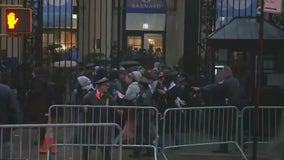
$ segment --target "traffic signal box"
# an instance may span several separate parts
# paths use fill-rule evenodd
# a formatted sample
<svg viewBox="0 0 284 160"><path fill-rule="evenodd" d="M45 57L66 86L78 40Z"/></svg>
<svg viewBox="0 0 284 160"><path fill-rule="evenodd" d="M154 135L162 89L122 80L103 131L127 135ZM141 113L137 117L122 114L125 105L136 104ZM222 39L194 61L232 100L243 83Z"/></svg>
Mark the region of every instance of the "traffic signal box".
<svg viewBox="0 0 284 160"><path fill-rule="evenodd" d="M6 34L24 34L31 33L32 31L32 12L30 8L6 8L4 14L5 12L6 26Z"/></svg>

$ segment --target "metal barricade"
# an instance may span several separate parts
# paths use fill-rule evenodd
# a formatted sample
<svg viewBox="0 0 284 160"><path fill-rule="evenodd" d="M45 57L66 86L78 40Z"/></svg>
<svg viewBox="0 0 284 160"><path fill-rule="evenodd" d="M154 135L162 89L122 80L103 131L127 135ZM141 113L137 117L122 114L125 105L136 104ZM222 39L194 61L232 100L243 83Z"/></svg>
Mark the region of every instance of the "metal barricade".
<svg viewBox="0 0 284 160"><path fill-rule="evenodd" d="M162 153L165 159L168 159L165 152L167 149L181 147L217 144L235 144L244 159L247 159L246 155L243 152L238 142L238 135L239 131L238 127L239 115L239 111L237 107L231 106L210 106L206 107L201 107L179 108L170 108L165 111L163 119L163 146Z"/></svg>
<svg viewBox="0 0 284 160"><path fill-rule="evenodd" d="M274 142L275 138L278 138L281 131L281 124L283 128L284 108L284 106L259 106L259 126L258 143L262 144L266 143L270 143ZM254 129L253 125L255 124L254 121L254 106L247 106L249 107L245 107L242 111L241 128L241 141L242 139L241 145L243 148L247 145L253 143L253 135Z"/></svg>
<svg viewBox="0 0 284 160"><path fill-rule="evenodd" d="M122 160L122 132L119 125L112 123L96 123L98 124L91 123L77 124L71 123L69 124L31 124L9 125L0 125L0 159L15 160L24 160L57 159L68 160L72 159L83 160L96 157L96 159L107 159L106 156L110 156L114 160ZM81 129L85 139L74 144L73 135L73 130ZM88 154L83 159L86 149L93 147L97 150L96 151ZM98 136L99 135L94 136L91 132L104 132L105 134ZM40 133L44 131L45 136L44 139L41 138ZM101 153L97 151L101 149Z"/></svg>
<svg viewBox="0 0 284 160"><path fill-rule="evenodd" d="M147 153L153 154L154 158L157 160L158 124L158 112L155 107L147 106L108 106L102 105L98 106L94 105L54 105L49 108L49 119L53 121L53 123L91 123L115 123L120 125L123 130L123 147L133 147L134 150L140 152L144 148L149 152Z"/></svg>

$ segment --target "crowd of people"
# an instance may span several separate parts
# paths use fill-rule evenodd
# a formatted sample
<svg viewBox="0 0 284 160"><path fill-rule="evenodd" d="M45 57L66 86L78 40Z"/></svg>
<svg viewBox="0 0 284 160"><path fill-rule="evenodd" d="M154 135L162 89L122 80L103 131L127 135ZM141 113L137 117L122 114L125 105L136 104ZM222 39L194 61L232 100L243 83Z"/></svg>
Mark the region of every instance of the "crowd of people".
<svg viewBox="0 0 284 160"><path fill-rule="evenodd" d="M185 106L204 105L205 103L201 101L197 105L193 100L192 95L197 92L201 92L208 96L212 96L215 101L211 104L236 106L240 108L244 107L248 103L239 81L234 77L231 69L229 66L225 66L223 70L223 78L221 82L209 84L205 86L199 87L191 86L188 75L184 73L177 67L161 66L159 62L155 62L152 68L145 68L142 66L135 66L126 69L122 67L118 69L114 68L110 70L99 66L93 67L93 70L80 73L77 78L77 87L75 87L72 97L72 104L106 105L138 106L153 106L157 108L160 113L164 113L167 108L176 108ZM219 150L216 152L228 152L228 149L226 145L221 145ZM139 156L139 151L135 150L133 154L135 156ZM103 122L98 120L94 122ZM144 127L149 129L149 126Z"/></svg>
<svg viewBox="0 0 284 160"><path fill-rule="evenodd" d="M123 105L140 106L138 105L147 106L154 106L158 108L162 112L168 107L173 107L177 106L184 105L190 96L188 91L193 91L190 86L188 82L188 76L177 68L171 67L161 67L159 62L155 62L153 69L147 69L142 66L138 66L131 67L126 69L122 67L118 69L114 68L110 70L99 66L94 67L92 72L90 74L89 70L84 70L87 72L80 73L77 78L77 86L74 90L74 95L72 99L72 104L78 104L82 103L82 96L81 91L86 91L83 95L91 91L96 90L97 86L98 86L97 81L103 78L107 79L109 87L108 92L115 100L115 104ZM180 104L175 104L175 101L178 97Z"/></svg>
<svg viewBox="0 0 284 160"><path fill-rule="evenodd" d="M244 106L246 102L242 102L240 82L233 76L231 67L225 66L223 70L223 79L221 82L207 85L202 87L195 87L190 82L190 77L185 73L177 65L172 67L167 66L157 61L152 64L152 68L147 65L137 65L125 67L120 66L117 68L109 68L102 66L98 66L91 64L86 65L84 69L74 75L74 80L73 87L68 104L85 105L111 105L134 106L152 106L157 108L158 112L163 113L168 108L173 108L187 106L205 105L201 100L198 105L191 96L198 91L213 96L215 104L224 105L232 105L240 107ZM20 115L28 122L46 123L47 119L46 114L50 105L57 103L54 89L49 84L46 77L42 68L35 67L31 70L32 76L25 94L25 103L24 114ZM79 121L83 121L85 113L89 111L86 107L79 116ZM94 120L94 122L113 122L107 119L112 117L102 116L106 119ZM44 138L45 131L42 129L40 136L42 141ZM139 150L134 150L133 157L139 156ZM145 128L149 128L150 124L146 124ZM106 157L109 155L106 150ZM20 111L24 111L18 106ZM151 155L151 151L146 153ZM6 120L2 122L0 123L6 123ZM140 133L139 129L137 132ZM96 117L101 117L97 115Z"/></svg>
<svg viewBox="0 0 284 160"><path fill-rule="evenodd" d="M160 113L162 113L168 108L185 106L187 103L191 89L188 83L188 76L180 71L176 68L166 67L162 67L157 61L152 69L147 69L142 66L137 65L127 68L120 67L119 69L112 68L111 70L107 70L106 68L98 66L94 66L92 72L88 72L91 70L85 70L76 77L77 83L74 88L72 98L71 97L72 104L105 105L140 106L152 106L157 108ZM108 116L104 114L112 115L109 110L105 112L101 110L97 111L92 110L93 116L92 122L113 122L112 116ZM143 131L140 126L136 128L136 133L147 135L149 135L151 122L146 122L147 118L143 122L136 121L136 125L143 125ZM130 122L124 122L123 127L135 120L134 112L131 116L131 110L128 119ZM86 107L78 119L83 120L88 110ZM140 150L135 149L131 156L136 157L140 155ZM147 150L146 155L152 155L153 153L149 150ZM135 142L139 143L139 138L137 138ZM138 137L142 136L136 135ZM148 113L144 113L144 115ZM100 114L102 115L95 115Z"/></svg>

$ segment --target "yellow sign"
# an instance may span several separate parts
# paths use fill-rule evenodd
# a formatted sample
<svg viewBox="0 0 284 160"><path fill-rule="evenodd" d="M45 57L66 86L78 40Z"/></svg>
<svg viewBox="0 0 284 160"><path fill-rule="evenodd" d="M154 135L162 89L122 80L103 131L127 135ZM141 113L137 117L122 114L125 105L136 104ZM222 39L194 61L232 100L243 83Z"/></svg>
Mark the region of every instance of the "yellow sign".
<svg viewBox="0 0 284 160"><path fill-rule="evenodd" d="M14 12L10 12L9 14L8 12L7 19L8 29L15 29L15 25L16 25L19 19L20 18L16 18L16 14Z"/></svg>
<svg viewBox="0 0 284 160"><path fill-rule="evenodd" d="M8 34L12 34L17 33L15 34L24 33L31 33L32 31L32 14L31 9L27 8L7 8L5 9L6 25L6 33Z"/></svg>

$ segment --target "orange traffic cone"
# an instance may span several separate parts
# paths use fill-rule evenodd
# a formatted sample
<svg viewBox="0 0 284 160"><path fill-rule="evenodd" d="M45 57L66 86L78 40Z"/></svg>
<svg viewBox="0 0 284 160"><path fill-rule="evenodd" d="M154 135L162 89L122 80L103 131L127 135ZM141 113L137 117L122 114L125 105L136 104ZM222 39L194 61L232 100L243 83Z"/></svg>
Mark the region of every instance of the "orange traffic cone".
<svg viewBox="0 0 284 160"><path fill-rule="evenodd" d="M40 148L39 152L42 153L47 153L48 149L51 153L55 153L57 152L55 147L54 144L53 132L52 127L47 127L47 132L46 130L45 136L42 147Z"/></svg>

